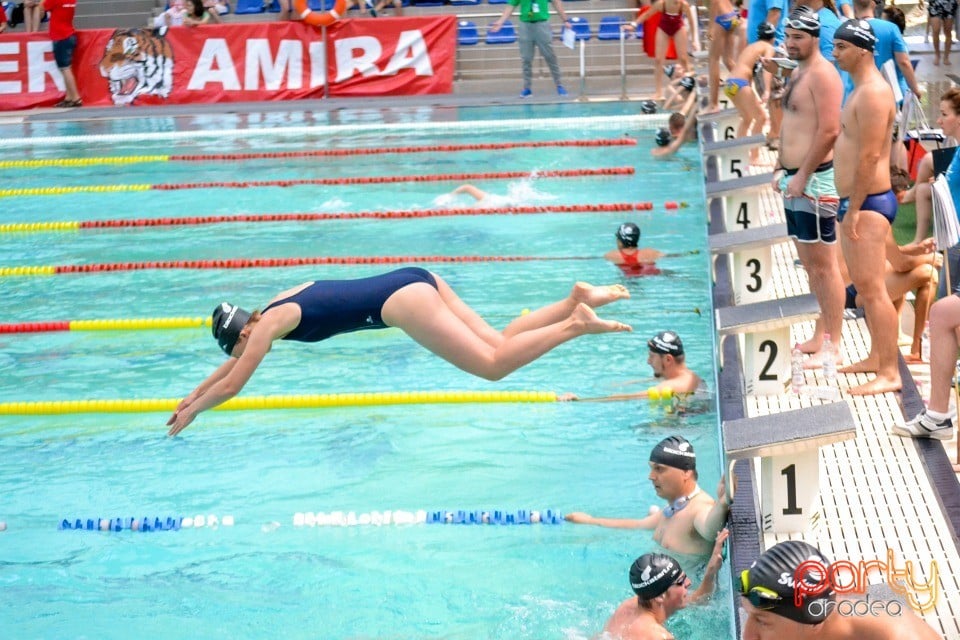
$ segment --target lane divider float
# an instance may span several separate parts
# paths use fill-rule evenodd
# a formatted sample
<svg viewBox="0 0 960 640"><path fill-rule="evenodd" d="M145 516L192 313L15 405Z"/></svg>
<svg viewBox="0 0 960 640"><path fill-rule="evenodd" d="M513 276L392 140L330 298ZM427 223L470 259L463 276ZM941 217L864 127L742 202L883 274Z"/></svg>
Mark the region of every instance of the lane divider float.
<svg viewBox="0 0 960 640"><path fill-rule="evenodd" d="M525 118L420 122L397 122L381 121L374 123L350 124L328 124L322 123L281 127L250 127L227 129L200 129L88 135L44 136L17 136L0 139L0 147L21 149L27 146L61 146L78 143L88 149L97 144L112 145L125 142L168 141L184 140L191 142L201 139L302 138L315 139L320 143L336 135L414 132L452 133L467 132L472 135L482 132L544 131L555 130L567 132L571 130L584 131L604 130L612 128L641 129L654 132L658 126L666 126L669 114L661 113L652 115L640 114L580 117L560 117L533 119Z"/></svg>
<svg viewBox="0 0 960 640"><path fill-rule="evenodd" d="M394 154L410 154L421 153L502 150L530 148L581 148L627 146L637 146L636 138L623 137L612 139L539 141L400 146L396 147L367 147L276 152L204 154L164 154L78 158L60 158L0 161L0 169L27 169L57 167L75 167L170 162L218 162L269 159L322 158Z"/></svg>
<svg viewBox="0 0 960 640"><path fill-rule="evenodd" d="M456 263L509 262L594 260L598 258L587 256L333 256L319 257L192 260L109 263L99 263L78 265L0 267L0 277L33 276L47 276L69 274L82 274L127 271L185 269L232 269L267 268L318 265L359 265L423 263L447 264Z"/></svg>
<svg viewBox="0 0 960 640"><path fill-rule="evenodd" d="M225 515L219 518L215 515L200 515L192 517L170 516L162 518L153 516L117 518L61 518L56 526L60 530L108 531L119 532L125 530L146 532L159 531L175 531L185 528L196 528L225 526L229 527L235 525L235 518L231 515Z"/></svg>
<svg viewBox="0 0 960 640"><path fill-rule="evenodd" d="M235 188L284 187L303 186L336 186L403 183L412 182L432 182L494 180L530 178L562 178L634 175L635 167L606 167L608 168L524 171L480 172L471 173L383 176L368 176L282 180L244 181L232 181L193 183L104 185L88 185L57 187L18 188L0 189L0 197L64 195L82 193L105 193L184 190L193 189L222 188L230 189Z"/></svg>
<svg viewBox="0 0 960 640"><path fill-rule="evenodd" d="M247 396L234 398L212 409L216 411L235 411L297 409L418 404L533 403L557 402L557 394L551 391L443 391L426 391L368 392L299 395ZM55 415L89 413L126 413L173 412L181 400L172 398L155 399L97 399L54 401L0 402L0 415Z"/></svg>
<svg viewBox="0 0 960 640"><path fill-rule="evenodd" d="M506 207L472 207L414 210L395 210L350 212L249 214L101 220L17 223L0 224L0 233L71 231L112 228L157 227L237 223L294 222L366 219L409 219L454 216L476 216L505 214L516 215L566 213L593 213L642 211L653 210L654 206L652 202L632 203L583 204L569 205L529 205Z"/></svg>
<svg viewBox="0 0 960 640"><path fill-rule="evenodd" d="M103 319L87 320L26 322L16 323L0 323L0 334L75 331L131 331L165 329L180 329L208 327L212 324L211 318L193 317L169 317L164 318Z"/></svg>
<svg viewBox="0 0 960 640"><path fill-rule="evenodd" d="M422 524L480 524L503 525L542 524L560 524L564 522L563 515L557 510L464 510L429 511L423 510L413 511L393 510L364 512L358 513L351 511L315 512L296 512L293 517L293 527L337 526L371 526Z"/></svg>

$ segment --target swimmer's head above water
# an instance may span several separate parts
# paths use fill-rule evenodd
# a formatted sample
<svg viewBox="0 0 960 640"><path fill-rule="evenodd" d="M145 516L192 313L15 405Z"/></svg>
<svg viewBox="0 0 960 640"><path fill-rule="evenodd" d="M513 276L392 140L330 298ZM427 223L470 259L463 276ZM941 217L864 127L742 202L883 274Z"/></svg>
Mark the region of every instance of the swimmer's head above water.
<svg viewBox="0 0 960 640"><path fill-rule="evenodd" d="M214 309L212 316L212 332L220 347L227 355L231 355L234 347L238 340L241 332L249 320L252 314L235 305L223 302Z"/></svg>
<svg viewBox="0 0 960 640"><path fill-rule="evenodd" d="M615 237L622 243L623 247L628 248L637 247L641 234L639 226L631 222L627 222L620 225L615 233Z"/></svg>
<svg viewBox="0 0 960 640"><path fill-rule="evenodd" d="M648 553L636 559L631 566L629 573L630 584L636 595L642 600L651 600L662 595L674 585L685 585L686 577L677 560L665 554L655 553Z"/></svg>
<svg viewBox="0 0 960 640"><path fill-rule="evenodd" d="M658 146L663 147L667 146L670 142L672 137L670 131L666 128L660 128L657 132L655 136L655 142Z"/></svg>
<svg viewBox="0 0 960 640"><path fill-rule="evenodd" d="M790 540L775 545L764 552L749 568L741 573L739 583L739 594L748 600L753 607L807 625L814 625L823 622L832 611L832 607L824 606L826 602L835 601L836 596L832 588L828 586L830 579L821 573L829 570L830 563L816 547L799 540ZM797 607L795 600L798 592L802 603ZM796 584L798 569L803 584Z"/></svg>

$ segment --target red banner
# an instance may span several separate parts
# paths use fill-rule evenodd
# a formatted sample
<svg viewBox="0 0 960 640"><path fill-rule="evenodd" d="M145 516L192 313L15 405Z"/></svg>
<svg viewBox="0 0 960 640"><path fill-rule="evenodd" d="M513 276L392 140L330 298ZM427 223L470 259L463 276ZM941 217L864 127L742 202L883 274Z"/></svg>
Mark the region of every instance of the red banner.
<svg viewBox="0 0 960 640"><path fill-rule="evenodd" d="M344 20L327 29L326 48L317 29L298 22L249 23L161 29L80 30L72 66L85 106L178 104L322 98L326 84L332 96L408 95L451 92L456 52L456 17L452 16ZM45 34L0 34L0 111L53 105L63 97L63 79L53 60L51 43Z"/></svg>

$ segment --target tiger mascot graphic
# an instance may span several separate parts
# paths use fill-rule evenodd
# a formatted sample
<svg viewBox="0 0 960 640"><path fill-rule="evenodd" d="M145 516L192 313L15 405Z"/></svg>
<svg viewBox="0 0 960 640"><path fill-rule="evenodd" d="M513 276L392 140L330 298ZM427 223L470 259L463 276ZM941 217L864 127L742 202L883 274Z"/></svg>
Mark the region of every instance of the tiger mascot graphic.
<svg viewBox="0 0 960 640"><path fill-rule="evenodd" d="M109 90L115 105L130 105L139 95L154 95L166 99L173 89L173 71L174 59L172 47L164 37L166 29L135 29L116 29L106 44L104 55L99 64L100 73L109 82Z"/></svg>

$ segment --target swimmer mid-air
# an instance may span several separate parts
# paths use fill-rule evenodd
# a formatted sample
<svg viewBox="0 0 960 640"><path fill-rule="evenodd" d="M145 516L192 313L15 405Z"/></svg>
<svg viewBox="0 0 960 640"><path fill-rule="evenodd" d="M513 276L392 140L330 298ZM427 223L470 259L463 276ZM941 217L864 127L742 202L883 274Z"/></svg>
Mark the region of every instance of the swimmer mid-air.
<svg viewBox="0 0 960 640"><path fill-rule="evenodd" d="M489 380L499 380L568 340L587 334L632 331L629 325L599 318L592 309L630 296L622 285L594 286L578 281L568 297L513 320L501 333L494 329L458 297L442 278L421 268L405 268L363 279L306 282L276 295L264 310L251 313L225 302L213 312L213 334L222 350L231 356L180 403L168 421L169 435L176 436L201 413L238 395L277 339L314 343L337 334L367 329L400 328L418 343L464 371Z"/></svg>

